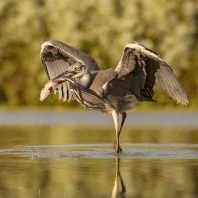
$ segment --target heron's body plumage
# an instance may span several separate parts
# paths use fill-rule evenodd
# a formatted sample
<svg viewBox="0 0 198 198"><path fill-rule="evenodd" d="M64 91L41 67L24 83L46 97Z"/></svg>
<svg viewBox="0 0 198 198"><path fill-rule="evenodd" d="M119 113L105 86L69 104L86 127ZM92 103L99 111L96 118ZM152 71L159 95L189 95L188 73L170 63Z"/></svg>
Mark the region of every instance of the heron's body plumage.
<svg viewBox="0 0 198 198"><path fill-rule="evenodd" d="M67 80L63 81L61 80L58 87L53 87L56 93L58 90L59 97L66 101L73 99L77 100L80 104L86 108L98 110L107 113L111 113L114 119L116 132L115 153L116 155L121 150L119 143L119 138L126 116L125 112L133 108L138 104L144 101L156 101L152 99L154 94L153 86L156 85L176 102L186 106L189 103L185 91L180 83L175 76L172 70L156 53L137 42L133 41L126 44L120 61L115 69L111 68L106 70L100 70L95 60L88 55L68 45L56 40L51 40L44 43L41 48L41 59L44 65L47 75L50 80L56 79L58 83L61 76L66 76L72 78L76 83L72 83ZM122 113L122 122L119 128L119 113ZM76 88L80 89L80 97Z"/></svg>

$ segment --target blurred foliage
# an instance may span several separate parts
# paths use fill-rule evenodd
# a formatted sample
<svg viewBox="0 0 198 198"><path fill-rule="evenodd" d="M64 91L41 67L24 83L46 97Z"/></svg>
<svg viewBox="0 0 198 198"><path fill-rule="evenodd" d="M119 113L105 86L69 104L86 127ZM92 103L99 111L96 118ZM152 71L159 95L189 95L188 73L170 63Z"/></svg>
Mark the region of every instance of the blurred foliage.
<svg viewBox="0 0 198 198"><path fill-rule="evenodd" d="M51 104L49 99L43 103L38 100L40 91L37 88L42 86L48 80L39 57L40 49L41 44L47 40L52 39L60 40L70 45L91 55L98 63L103 70L109 67L116 67L121 57L123 48L125 43L131 40L139 41L156 52L172 67L185 89L189 98L192 108L197 108L198 104L196 96L198 91L198 64L198 0L177 0L169 2L165 0L150 0L146 1L136 0L99 0L101 1L88 0L80 2L76 0L69 0L65 1L57 0L8 0L4 1L0 1L0 36L1 40L0 45L0 97L1 107L11 108L16 107L57 106L66 106L70 105L57 100ZM164 94L158 91L154 98L160 103L154 105L147 103L141 107L145 108L148 106L157 107L163 106L172 107L176 105Z"/></svg>

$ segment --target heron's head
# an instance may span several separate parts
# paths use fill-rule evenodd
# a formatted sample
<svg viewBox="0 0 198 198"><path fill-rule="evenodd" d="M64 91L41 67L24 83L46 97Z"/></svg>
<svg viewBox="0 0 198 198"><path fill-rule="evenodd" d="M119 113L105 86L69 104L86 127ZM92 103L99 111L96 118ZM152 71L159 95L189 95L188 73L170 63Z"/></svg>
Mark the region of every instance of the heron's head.
<svg viewBox="0 0 198 198"><path fill-rule="evenodd" d="M63 74L66 76L70 76L71 78L75 78L82 77L86 74L89 73L88 68L84 65L83 64L78 62L79 63L76 63L70 66Z"/></svg>

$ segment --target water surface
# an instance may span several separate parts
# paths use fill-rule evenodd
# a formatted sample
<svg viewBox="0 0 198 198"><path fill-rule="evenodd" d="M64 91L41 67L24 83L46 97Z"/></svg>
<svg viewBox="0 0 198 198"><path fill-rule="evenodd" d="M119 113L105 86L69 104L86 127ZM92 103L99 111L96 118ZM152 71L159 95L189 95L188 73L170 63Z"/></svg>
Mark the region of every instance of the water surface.
<svg viewBox="0 0 198 198"><path fill-rule="evenodd" d="M0 197L33 197L44 197L48 198L59 197L83 198L84 197L144 197L198 197L198 129L194 128L147 128L125 127L121 136L121 145L124 152L117 156L113 155L113 144L115 136L114 127L108 126L101 127L97 126L68 126L48 125L46 126L0 126Z"/></svg>
<svg viewBox="0 0 198 198"><path fill-rule="evenodd" d="M0 124L13 125L67 125L65 126L73 125L77 125L81 124L91 126L99 125L102 126L113 125L113 120L111 115L89 110L90 111L81 110L83 111L64 111L60 112L54 111L0 111ZM140 127L163 127L161 126L168 127L194 127L198 128L198 112L165 112L160 111L156 112L139 112L132 111L127 113L127 118L125 124L126 125Z"/></svg>

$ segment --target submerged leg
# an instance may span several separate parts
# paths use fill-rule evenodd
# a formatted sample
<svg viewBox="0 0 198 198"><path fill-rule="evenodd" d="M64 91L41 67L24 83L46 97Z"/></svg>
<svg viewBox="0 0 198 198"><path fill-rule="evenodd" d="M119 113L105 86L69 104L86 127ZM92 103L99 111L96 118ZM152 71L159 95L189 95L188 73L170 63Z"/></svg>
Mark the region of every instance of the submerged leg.
<svg viewBox="0 0 198 198"><path fill-rule="evenodd" d="M122 115L122 119L120 128L118 133L118 137L119 139L122 129L123 126L127 116L126 112L121 113ZM119 144L119 151L123 151L122 150L120 146ZM116 142L115 140L114 147L115 149L116 143Z"/></svg>

